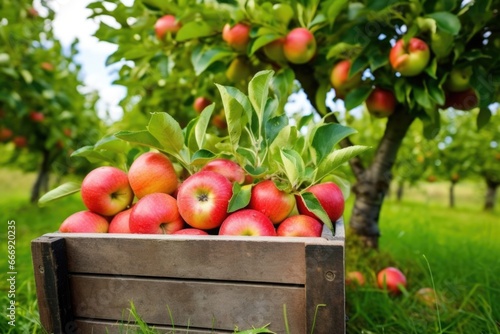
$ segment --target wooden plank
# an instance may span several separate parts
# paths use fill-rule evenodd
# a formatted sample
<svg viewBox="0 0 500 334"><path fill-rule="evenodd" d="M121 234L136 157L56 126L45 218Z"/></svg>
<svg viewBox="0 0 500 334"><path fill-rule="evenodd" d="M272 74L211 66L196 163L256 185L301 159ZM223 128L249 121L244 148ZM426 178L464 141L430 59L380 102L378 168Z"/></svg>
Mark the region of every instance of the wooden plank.
<svg viewBox="0 0 500 334"><path fill-rule="evenodd" d="M62 238L49 238L43 236L32 241L31 245L36 287L38 304L41 324L48 333L60 333L67 332L67 329L73 321L68 280L67 265L65 250L65 240Z"/></svg>
<svg viewBox="0 0 500 334"><path fill-rule="evenodd" d="M311 333L314 325L314 333L318 333L341 334L345 333L345 304L344 271L345 266L344 259L344 247L337 245L325 246L311 245L307 245L305 250L306 254L306 265L307 269L306 290L307 333Z"/></svg>
<svg viewBox="0 0 500 334"><path fill-rule="evenodd" d="M139 333L140 327L131 323L98 320L80 319L75 319L75 328L81 333L104 334L108 334ZM170 334L174 333L205 334L225 334L234 333L234 331L208 330L193 328L192 327L186 328L175 326L170 326L154 325L149 327L160 333Z"/></svg>
<svg viewBox="0 0 500 334"><path fill-rule="evenodd" d="M84 275L71 275L72 297L75 316L79 318L124 320L128 319L128 312L124 313L133 303L138 313L146 323L171 325L168 309L171 309L174 325L210 329L233 330L235 325L241 328L251 328L251 326L262 326L271 322L270 328L279 333L285 332L285 325L283 313L283 304L287 307L289 324L297 334L305 330L305 289L301 287L279 285L239 284L224 282L210 282L191 280L148 279L127 277Z"/></svg>
<svg viewBox="0 0 500 334"><path fill-rule="evenodd" d="M66 239L69 271L75 273L94 273L145 276L188 278L202 278L216 280L222 280L268 282L299 284L305 284L305 276L304 241L296 237L293 242L262 242L228 239L167 238L161 236L154 239L121 238L72 237L68 235Z"/></svg>

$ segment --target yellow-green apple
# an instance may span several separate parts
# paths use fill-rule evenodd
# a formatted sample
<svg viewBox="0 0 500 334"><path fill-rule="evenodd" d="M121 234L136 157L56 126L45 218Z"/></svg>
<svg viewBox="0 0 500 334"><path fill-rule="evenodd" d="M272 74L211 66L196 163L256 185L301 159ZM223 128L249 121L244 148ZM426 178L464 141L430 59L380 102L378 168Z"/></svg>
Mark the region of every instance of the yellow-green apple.
<svg viewBox="0 0 500 334"><path fill-rule="evenodd" d="M365 102L367 109L369 113L376 117L380 118L387 117L394 113L396 106L397 101L394 95L391 91L380 88L374 88Z"/></svg>
<svg viewBox="0 0 500 334"><path fill-rule="evenodd" d="M430 51L426 42L418 38L413 37L406 44L403 39L398 40L394 46L391 49L389 56L389 60L392 68L403 76L415 76L421 73L426 68L430 58Z"/></svg>
<svg viewBox="0 0 500 334"><path fill-rule="evenodd" d="M36 123L42 123L45 117L43 113L41 112L35 111L31 111L29 115L30 120Z"/></svg>
<svg viewBox="0 0 500 334"><path fill-rule="evenodd" d="M351 61L346 59L340 61L335 64L330 74L330 82L335 91L336 97L343 99L348 92L355 88L361 83L362 73L358 72L350 77L349 74L351 67Z"/></svg>
<svg viewBox="0 0 500 334"><path fill-rule="evenodd" d="M226 71L226 76L231 82L238 83L245 81L249 78L251 74L251 70L249 61L246 57L238 56L232 60L228 67Z"/></svg>
<svg viewBox="0 0 500 334"><path fill-rule="evenodd" d="M240 184L244 183L246 179L246 175L244 169L240 165L233 161L228 159L222 158L218 158L208 162L207 164L202 167L200 171L209 171L216 172L226 177L231 183L236 182Z"/></svg>
<svg viewBox="0 0 500 334"><path fill-rule="evenodd" d="M256 210L250 209L243 209L232 213L224 220L219 230L219 235L246 236L276 236L276 231L274 226L270 219L262 213Z"/></svg>
<svg viewBox="0 0 500 334"><path fill-rule="evenodd" d="M23 148L27 146L28 145L28 141L26 137L24 136L15 136L12 140L16 148Z"/></svg>
<svg viewBox="0 0 500 334"><path fill-rule="evenodd" d="M283 45L284 47L285 38L281 37L267 44L263 47L263 51L267 58L272 61L280 63L285 62L287 60L284 54Z"/></svg>
<svg viewBox="0 0 500 334"><path fill-rule="evenodd" d="M13 131L11 129L7 128L1 128L0 131L0 141L3 142L4 142L10 139L13 135Z"/></svg>
<svg viewBox="0 0 500 334"><path fill-rule="evenodd" d="M306 189L306 192L312 193L317 199L325 211L332 222L337 221L342 216L344 211L345 201L342 191L334 182L324 182L322 183L316 184ZM317 219L320 219L315 214L308 210L305 204L300 196L297 196L297 205L299 213L307 215Z"/></svg>
<svg viewBox="0 0 500 334"><path fill-rule="evenodd" d="M128 178L132 189L134 193L139 199L148 194L161 192L162 193L171 194L178 188L178 181L175 169L169 158L164 154L157 152L147 152L140 155L131 165L128 172Z"/></svg>
<svg viewBox="0 0 500 334"><path fill-rule="evenodd" d="M274 182L271 180L264 180L254 185L251 191L251 196L248 208L256 210L264 214L275 224L277 224L281 222L290 215L296 204L295 196L294 195L278 189Z"/></svg>
<svg viewBox="0 0 500 334"><path fill-rule="evenodd" d="M394 267L387 267L378 272L377 277L377 284L379 288L384 289L386 288L389 292L396 295L402 293L401 287L406 287L407 283L405 275L398 269Z"/></svg>
<svg viewBox="0 0 500 334"><path fill-rule="evenodd" d="M154 27L155 33L158 39L163 40L166 34L169 33L175 33L181 28L181 24L177 20L175 16L173 15L168 14L161 17L157 20Z"/></svg>
<svg viewBox="0 0 500 334"><path fill-rule="evenodd" d="M109 166L103 166L93 170L86 175L81 185L81 195L84 205L91 211L104 216L112 216L125 209L131 204L134 195L129 183L127 173L115 167Z"/></svg>
<svg viewBox="0 0 500 334"><path fill-rule="evenodd" d="M277 235L280 236L305 237L320 237L322 233L323 224L316 219L309 216L303 215L294 215L287 218L281 222L277 228Z"/></svg>
<svg viewBox="0 0 500 334"><path fill-rule="evenodd" d="M292 63L297 64L303 64L308 62L315 56L317 49L316 40L313 34L306 28L296 28L290 31L287 35L284 42L283 47L284 54L287 60Z"/></svg>
<svg viewBox="0 0 500 334"><path fill-rule="evenodd" d="M445 97L445 103L444 108L451 107L455 109L465 111L469 111L477 107L479 102L478 97L474 89L471 88L464 91L458 92L446 92Z"/></svg>
<svg viewBox="0 0 500 334"><path fill-rule="evenodd" d="M59 227L59 231L65 233L104 233L108 232L109 225L108 220L104 217L96 213L89 211L79 211L68 216Z"/></svg>
<svg viewBox="0 0 500 334"><path fill-rule="evenodd" d="M246 24L242 23L238 23L231 27L232 26L228 23L223 27L222 34L222 39L231 47L236 50L241 52L245 51L249 43L250 39L250 27Z"/></svg>
<svg viewBox="0 0 500 334"><path fill-rule="evenodd" d="M144 196L135 203L130 214L129 223L130 233L151 234L171 234L183 228L184 227L184 223L179 213L176 199L170 195L163 193L155 193Z"/></svg>
<svg viewBox="0 0 500 334"><path fill-rule="evenodd" d="M200 229L192 228L184 228L182 229L177 231L171 234L178 235L207 235L209 234L205 231Z"/></svg>
<svg viewBox="0 0 500 334"><path fill-rule="evenodd" d="M133 208L129 208L118 213L112 218L110 223L109 226L108 232L111 233L131 233L130 230L129 224L130 216L132 209Z"/></svg>
<svg viewBox="0 0 500 334"><path fill-rule="evenodd" d="M345 281L346 285L353 286L361 286L365 285L365 278L363 274L359 271L351 271L353 272L348 272L346 275Z"/></svg>
<svg viewBox="0 0 500 334"><path fill-rule="evenodd" d="M177 201L180 214L187 224L194 228L206 230L219 227L227 216L227 211L230 200L232 196L232 184L226 177L218 173L211 171L200 171L188 177L179 187L177 197Z"/></svg>
<svg viewBox="0 0 500 334"><path fill-rule="evenodd" d="M415 294L416 299L420 302L424 304L429 307L435 307L437 300L437 296L436 292L433 288L427 287L423 287L418 290Z"/></svg>
<svg viewBox="0 0 500 334"><path fill-rule="evenodd" d="M449 92L461 92L467 90L470 86L470 79L473 73L472 67L468 66L468 67L459 68L457 67L452 69L449 74L444 84L445 90Z"/></svg>
<svg viewBox="0 0 500 334"><path fill-rule="evenodd" d="M201 113L204 109L212 103L212 101L205 97L202 96L198 97L194 100L193 107L197 113Z"/></svg>

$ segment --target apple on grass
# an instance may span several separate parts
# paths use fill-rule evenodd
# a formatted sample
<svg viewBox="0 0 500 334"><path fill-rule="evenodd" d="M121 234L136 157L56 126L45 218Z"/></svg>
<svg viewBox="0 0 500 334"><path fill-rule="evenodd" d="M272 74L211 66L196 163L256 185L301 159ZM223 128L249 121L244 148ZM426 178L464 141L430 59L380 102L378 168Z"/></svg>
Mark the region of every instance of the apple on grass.
<svg viewBox="0 0 500 334"><path fill-rule="evenodd" d="M250 27L243 23L238 23L231 27L231 26L228 22L223 28L222 34L222 38L228 45L236 50L241 52L245 51L247 47L250 40Z"/></svg>
<svg viewBox="0 0 500 334"><path fill-rule="evenodd" d="M400 287L406 287L407 283L405 275L398 269L394 267L388 267L381 270L377 275L377 283L379 288L384 289L386 288L391 294L397 295L401 293L402 291Z"/></svg>
<svg viewBox="0 0 500 334"><path fill-rule="evenodd" d="M65 219L59 228L59 231L63 233L104 233L108 232L109 225L108 220L104 217L100 215L90 211L80 211L75 213L74 213Z"/></svg>
<svg viewBox="0 0 500 334"><path fill-rule="evenodd" d="M208 162L205 166L202 167L200 171L209 171L216 172L226 177L231 183L234 182L241 184L245 183L246 179L246 174L244 170L240 165L233 161L228 159L222 158L218 158Z"/></svg>
<svg viewBox="0 0 500 334"><path fill-rule="evenodd" d="M285 39L283 46L283 51L286 58L289 62L296 64L303 64L309 62L315 55L317 50L317 46L315 38L313 34L306 28L295 28L288 33Z"/></svg>
<svg viewBox="0 0 500 334"><path fill-rule="evenodd" d="M359 271L351 271L353 272L348 272L346 275L345 282L347 286L364 286L366 281L364 275Z"/></svg>
<svg viewBox="0 0 500 334"><path fill-rule="evenodd" d="M154 194L149 194L140 199L132 208L130 215L129 226L131 233L154 234L171 234L183 228L184 227L184 223L179 213L177 202L172 196L164 193L152 193Z"/></svg>
<svg viewBox="0 0 500 334"><path fill-rule="evenodd" d="M370 94L365 102L367 109L369 113L378 118L388 117L394 113L396 106L397 102L395 96L391 91L380 88L375 88Z"/></svg>
<svg viewBox="0 0 500 334"><path fill-rule="evenodd" d="M176 235L207 235L209 234L205 231L200 229L192 228L184 228L182 229L177 231L171 234Z"/></svg>
<svg viewBox="0 0 500 334"><path fill-rule="evenodd" d="M413 37L406 44L403 39L398 40L396 43L391 49L389 56L389 60L392 68L403 76L415 76L421 73L426 68L430 58L430 51L427 43L420 39Z"/></svg>
<svg viewBox="0 0 500 334"><path fill-rule="evenodd" d="M266 215L274 224L278 224L288 217L296 205L295 195L279 190L272 180L264 180L253 186L249 203L248 208L256 210Z"/></svg>
<svg viewBox="0 0 500 334"><path fill-rule="evenodd" d="M178 181L175 169L172 163L166 155L158 152L148 152L142 154L134 160L128 172L128 178L132 189L134 193L139 199L148 194L161 192L162 193L171 194L178 188Z"/></svg>
<svg viewBox="0 0 500 334"><path fill-rule="evenodd" d="M131 210L132 212L132 208L130 208L120 212L113 217L109 225L108 233L131 233L129 225Z"/></svg>
<svg viewBox="0 0 500 334"><path fill-rule="evenodd" d="M435 307L438 300L436 292L433 288L427 287L423 287L418 290L415 294L415 298L420 302L429 307Z"/></svg>
<svg viewBox="0 0 500 334"><path fill-rule="evenodd" d="M175 33L181 28L181 24L177 21L175 16L173 15L164 15L157 20L154 27L155 31L155 33L158 39L162 40L164 39L166 34L169 33Z"/></svg>
<svg viewBox="0 0 500 334"><path fill-rule="evenodd" d="M331 72L330 77L330 82L335 91L337 97L343 99L347 93L356 87L361 83L362 74L359 72L350 77L349 74L351 67L351 60L342 60L335 64Z"/></svg>
<svg viewBox="0 0 500 334"><path fill-rule="evenodd" d="M134 194L130 186L127 174L123 171L115 167L107 166L103 166L95 169L88 173L84 179L81 186L81 196L84 204L89 210L104 216L113 216L128 207L133 200Z"/></svg>
<svg viewBox="0 0 500 334"><path fill-rule="evenodd" d="M294 215L287 218L281 222L277 228L277 236L303 237L320 237L322 233L323 228L323 224L316 219L309 216L303 215Z"/></svg>
<svg viewBox="0 0 500 334"><path fill-rule="evenodd" d="M306 192L310 192L316 197L320 204L326 212L331 221L334 222L338 220L343 214L345 205L345 200L341 190L334 182L325 182L316 184L306 189ZM315 214L308 210L301 197L297 196L297 205L299 213L310 216L314 218L319 219Z"/></svg>
<svg viewBox="0 0 500 334"><path fill-rule="evenodd" d="M186 179L179 187L177 195L177 202L180 214L187 224L194 228L207 230L219 227L227 216L227 211L230 200L232 196L232 183L224 176L218 173L211 171L199 171Z"/></svg>
<svg viewBox="0 0 500 334"><path fill-rule="evenodd" d="M262 213L256 210L250 209L243 209L230 214L222 223L219 230L219 235L244 236L276 236L276 231L274 226L270 219Z"/></svg>

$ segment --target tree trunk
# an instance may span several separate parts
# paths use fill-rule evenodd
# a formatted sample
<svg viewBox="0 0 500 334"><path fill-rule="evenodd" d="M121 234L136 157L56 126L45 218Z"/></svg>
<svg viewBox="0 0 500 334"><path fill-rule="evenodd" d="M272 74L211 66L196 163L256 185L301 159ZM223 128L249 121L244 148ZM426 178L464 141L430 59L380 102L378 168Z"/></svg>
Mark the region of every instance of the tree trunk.
<svg viewBox="0 0 500 334"><path fill-rule="evenodd" d="M38 200L43 190L47 191L48 187L49 179L50 166L51 164L50 153L47 149L42 152L43 155L42 160L37 178L32 188L31 195L31 203L36 203Z"/></svg>
<svg viewBox="0 0 500 334"><path fill-rule="evenodd" d="M452 180L450 185L449 192L449 204L450 208L454 208L455 206L455 186L457 182L453 181Z"/></svg>
<svg viewBox="0 0 500 334"><path fill-rule="evenodd" d="M401 180L398 182L397 195L397 201L400 203L403 197L404 191L404 182L405 181Z"/></svg>
<svg viewBox="0 0 500 334"><path fill-rule="evenodd" d="M354 206L350 222L350 227L354 233L358 235L366 246L377 249L380 233L378 225L381 208L392 177L392 168L396 159L397 153L406 134L415 117L404 109L398 109L394 114L389 117L386 127L384 135L379 144L372 164L361 173L356 175L357 181L353 188L353 192L356 197Z"/></svg>
<svg viewBox="0 0 500 334"><path fill-rule="evenodd" d="M491 179L486 178L487 189L485 199L484 211L493 211L495 205L496 199L497 189L500 184L500 182L491 180Z"/></svg>

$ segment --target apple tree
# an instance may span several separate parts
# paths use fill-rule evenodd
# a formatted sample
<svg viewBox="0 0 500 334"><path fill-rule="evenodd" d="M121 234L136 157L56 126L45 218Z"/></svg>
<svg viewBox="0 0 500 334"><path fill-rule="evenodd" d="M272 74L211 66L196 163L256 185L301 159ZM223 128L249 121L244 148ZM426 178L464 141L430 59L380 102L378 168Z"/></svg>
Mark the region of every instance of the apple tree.
<svg viewBox="0 0 500 334"><path fill-rule="evenodd" d="M183 124L196 115L192 105L196 97L205 96L218 103L215 83L234 86L243 90L255 72L272 68L280 79L278 92L284 97L300 90L305 93L315 113L326 122L337 122L341 115L337 110L331 110L327 97L344 103L347 113L364 103L372 115L382 124L383 132L377 142L362 143L375 147L371 159L353 158L349 162L356 180L352 189L355 196L355 203L349 224L351 230L361 238L368 247L378 247L380 210L392 179L392 171L401 145L411 125L417 120L422 123L423 137L433 138L440 132L441 110L449 107L474 112L478 127L483 127L492 115L488 106L498 98L500 65L497 57L500 47L498 11L500 0L465 2L455 0L427 1L396 1L368 0L355 2L327 0L323 1L217 1L203 2L187 0L170 1L150 0L137 0L128 6L117 0L91 2L92 18L106 17L114 19L114 24L101 23L96 35L100 39L117 45L117 51L108 58L109 64L125 60L117 83L127 87L128 93L121 105L130 113L168 112ZM341 141L341 147L353 146L355 139L348 136ZM168 15L176 18L168 19L158 20ZM211 130L224 131L223 127Z"/></svg>
<svg viewBox="0 0 500 334"><path fill-rule="evenodd" d="M66 173L77 166L71 164L69 156L74 147L95 141L100 135L101 122L97 116L94 106L97 98L96 93L83 93L81 89L80 66L74 59L78 51L76 41L69 50L64 50L59 42L54 37L51 25L54 13L49 6L40 6L36 11L30 1L14 1L6 0L0 4L2 15L0 23L0 149L2 153L2 164L12 164L27 171L38 170L38 176L32 190L31 198L32 202L37 200L42 191L47 190L50 172Z"/></svg>

